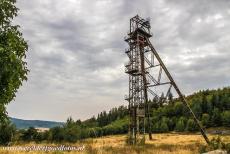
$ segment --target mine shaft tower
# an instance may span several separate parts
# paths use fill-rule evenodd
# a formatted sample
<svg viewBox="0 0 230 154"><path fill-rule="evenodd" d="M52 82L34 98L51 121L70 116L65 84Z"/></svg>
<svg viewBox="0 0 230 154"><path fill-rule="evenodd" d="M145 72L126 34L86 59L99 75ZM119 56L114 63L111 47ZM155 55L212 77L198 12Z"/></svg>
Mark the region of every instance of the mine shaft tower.
<svg viewBox="0 0 230 154"><path fill-rule="evenodd" d="M125 71L129 76L129 94L125 95L125 99L129 102L129 139L132 145L137 143L138 139L143 138L146 132L148 132L150 141L152 139L151 126L151 119L149 100L153 100L157 103L159 103L163 105L168 102L172 94L171 92L173 88L175 92L191 114L194 120L200 129L201 133L208 144L209 141L205 133L198 120L186 101L183 95L176 84L171 75L162 61L149 39L152 35L150 31L151 28L149 20L143 19L137 15L130 19L130 29L125 39L129 46L125 51L129 59L128 63L125 64Z"/></svg>

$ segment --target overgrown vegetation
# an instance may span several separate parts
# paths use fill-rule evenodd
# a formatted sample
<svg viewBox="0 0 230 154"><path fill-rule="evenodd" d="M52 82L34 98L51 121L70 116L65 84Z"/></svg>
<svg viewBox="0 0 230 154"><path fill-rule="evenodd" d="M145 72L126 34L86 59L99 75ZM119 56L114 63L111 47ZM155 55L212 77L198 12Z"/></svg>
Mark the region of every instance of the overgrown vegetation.
<svg viewBox="0 0 230 154"><path fill-rule="evenodd" d="M213 139L210 141L210 145L201 145L200 148L200 153L202 153L215 150L218 149L222 149L226 151L228 152L226 153L230 153L230 143L224 143L219 135L218 137L211 138Z"/></svg>

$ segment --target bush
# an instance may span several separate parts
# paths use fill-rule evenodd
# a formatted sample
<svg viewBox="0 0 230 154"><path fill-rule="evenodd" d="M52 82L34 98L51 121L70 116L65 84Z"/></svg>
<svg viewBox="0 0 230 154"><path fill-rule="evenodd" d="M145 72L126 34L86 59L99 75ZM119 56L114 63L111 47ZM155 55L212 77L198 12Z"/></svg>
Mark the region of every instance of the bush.
<svg viewBox="0 0 230 154"><path fill-rule="evenodd" d="M9 121L7 120L1 123L0 124L0 145L6 145L13 141L14 137L16 133L16 129L15 125L14 125Z"/></svg>
<svg viewBox="0 0 230 154"><path fill-rule="evenodd" d="M80 140L80 129L75 126L76 127L64 128L64 140L70 142L76 142L79 138Z"/></svg>
<svg viewBox="0 0 230 154"><path fill-rule="evenodd" d="M193 119L190 119L187 121L186 130L189 131L193 132L198 130L197 124L195 123Z"/></svg>
<svg viewBox="0 0 230 154"><path fill-rule="evenodd" d="M179 132L183 132L185 129L185 119L186 118L182 117L177 121L175 130Z"/></svg>
<svg viewBox="0 0 230 154"><path fill-rule="evenodd" d="M222 123L221 118L221 114L219 109L218 108L214 108L212 118L212 125L215 126L221 126Z"/></svg>
<svg viewBox="0 0 230 154"><path fill-rule="evenodd" d="M157 132L155 133L160 132L160 122L155 122L157 123L154 123L152 128L152 132Z"/></svg>
<svg viewBox="0 0 230 154"><path fill-rule="evenodd" d="M204 113L203 115L202 113L202 117L201 122L203 126L208 127L210 126L209 120L210 122L210 118L209 114Z"/></svg>
<svg viewBox="0 0 230 154"><path fill-rule="evenodd" d="M230 154L230 143L224 143L220 137L220 136L216 137L211 139L213 140L211 140L209 145L204 146L200 147L200 152L203 153L208 151L212 151L218 149L226 150L228 154L229 152Z"/></svg>
<svg viewBox="0 0 230 154"><path fill-rule="evenodd" d="M229 111L224 111L221 116L222 116L222 121L224 126L229 127L230 127L230 111L228 110Z"/></svg>
<svg viewBox="0 0 230 154"><path fill-rule="evenodd" d="M51 141L54 141L59 142L64 140L64 135L65 137L64 130L64 129L60 127L53 127L55 128L51 128L50 131L51 137Z"/></svg>
<svg viewBox="0 0 230 154"><path fill-rule="evenodd" d="M28 128L26 131L23 132L21 137L23 141L35 141L37 138L38 134L37 130L33 127Z"/></svg>
<svg viewBox="0 0 230 154"><path fill-rule="evenodd" d="M163 132L168 132L169 130L167 123L163 122L162 122L160 126L160 131Z"/></svg>

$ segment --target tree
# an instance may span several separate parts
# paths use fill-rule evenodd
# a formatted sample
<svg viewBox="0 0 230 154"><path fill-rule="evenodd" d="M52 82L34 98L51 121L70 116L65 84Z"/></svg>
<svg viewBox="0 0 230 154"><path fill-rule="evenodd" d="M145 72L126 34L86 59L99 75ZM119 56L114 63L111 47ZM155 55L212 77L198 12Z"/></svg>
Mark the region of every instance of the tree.
<svg viewBox="0 0 230 154"><path fill-rule="evenodd" d="M74 126L72 127L65 127L64 130L64 140L70 142L76 142L79 138L80 140L80 132L81 134L79 126Z"/></svg>
<svg viewBox="0 0 230 154"><path fill-rule="evenodd" d="M193 104L192 109L197 118L200 119L202 114L201 102L203 101L199 101L199 99L196 100L195 99L193 103L192 106Z"/></svg>
<svg viewBox="0 0 230 154"><path fill-rule="evenodd" d="M160 132L160 122L158 121L154 123L152 128L152 132Z"/></svg>
<svg viewBox="0 0 230 154"><path fill-rule="evenodd" d="M73 119L71 118L73 117L69 117L67 120L66 125L65 123L63 130L64 128L64 140L68 141L69 142L75 142L78 138L79 140L80 130L80 126L77 126Z"/></svg>
<svg viewBox="0 0 230 154"><path fill-rule="evenodd" d="M168 125L170 120L168 119L170 118L168 118L164 116L165 117L162 117L160 124L160 131L163 132L168 132L169 130L169 129Z"/></svg>
<svg viewBox="0 0 230 154"><path fill-rule="evenodd" d="M5 105L14 99L16 93L18 89L22 84L23 81L28 79L26 78L28 71L25 60L26 56L26 51L28 50L28 46L25 40L23 39L22 34L19 30L19 25L11 25L12 19L18 14L18 8L15 6L16 0L1 0L0 3L0 121L7 118Z"/></svg>
<svg viewBox="0 0 230 154"><path fill-rule="evenodd" d="M183 109L184 107L182 103L180 102L176 102L174 107L175 115L178 116L182 114L183 113Z"/></svg>
<svg viewBox="0 0 230 154"><path fill-rule="evenodd" d="M186 130L189 131L193 132L198 130L197 124L195 123L193 119L190 119L187 121Z"/></svg>
<svg viewBox="0 0 230 154"><path fill-rule="evenodd" d="M74 127L76 124L72 118L73 117L69 117L68 119L67 117L67 120L65 124L65 127Z"/></svg>
<svg viewBox="0 0 230 154"><path fill-rule="evenodd" d="M210 121L209 123L210 119L210 118L209 114L205 113L201 115L203 116L202 117L201 122L203 126L208 127L210 126Z"/></svg>
<svg viewBox="0 0 230 154"><path fill-rule="evenodd" d="M230 111L228 110L229 111L225 111L222 113L222 117L223 125L227 127L230 127Z"/></svg>
<svg viewBox="0 0 230 154"><path fill-rule="evenodd" d="M162 121L160 127L161 132L168 132L169 130L167 123L164 121Z"/></svg>
<svg viewBox="0 0 230 154"><path fill-rule="evenodd" d="M212 125L215 126L220 126L221 124L221 114L219 109L218 108L214 108L212 118Z"/></svg>
<svg viewBox="0 0 230 154"><path fill-rule="evenodd" d="M65 137L64 130L62 127L54 127L50 129L51 139L53 141L60 142L64 140L64 135Z"/></svg>
<svg viewBox="0 0 230 154"><path fill-rule="evenodd" d="M202 95L202 100L201 105L202 111L203 113L207 113L208 111L208 103L207 99L205 95Z"/></svg>
<svg viewBox="0 0 230 154"><path fill-rule="evenodd" d="M180 117L180 118L176 124L176 129L175 127L176 131L181 132L185 130L185 121L186 121L184 117Z"/></svg>
<svg viewBox="0 0 230 154"><path fill-rule="evenodd" d="M31 127L27 129L22 135L22 139L25 141L31 141L36 140L38 134L37 130L33 127Z"/></svg>
<svg viewBox="0 0 230 154"><path fill-rule="evenodd" d="M12 141L16 133L16 129L15 125L14 125L8 120L3 121L5 122L0 123L0 145L7 145L8 143Z"/></svg>

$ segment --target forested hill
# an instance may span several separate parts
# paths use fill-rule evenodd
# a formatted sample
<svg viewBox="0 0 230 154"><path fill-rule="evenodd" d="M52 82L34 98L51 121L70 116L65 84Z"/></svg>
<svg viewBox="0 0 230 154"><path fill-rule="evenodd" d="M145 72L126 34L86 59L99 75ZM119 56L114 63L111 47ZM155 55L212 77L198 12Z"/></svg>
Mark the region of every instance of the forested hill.
<svg viewBox="0 0 230 154"><path fill-rule="evenodd" d="M80 139L91 137L97 137L106 135L119 134L123 134L128 132L128 109L124 106L119 106L121 107L111 109L108 113L104 111L96 116L84 121L78 120L74 121L72 118L68 118L66 122L61 126L53 127L48 131L43 133L41 132L37 133L35 129L31 128L24 132L21 132L22 136L26 136L25 138L42 141L43 140L55 141L56 142L63 141L74 142ZM214 127L223 127L230 130L230 86L222 89L200 91L186 97L188 101L190 106L203 126L203 127L207 128ZM187 109L180 101L176 99L171 99L173 100L166 105L159 105L150 100L151 108L151 128L152 132L156 133L160 133L172 131L183 132L185 131L190 132L198 131L198 129ZM36 132L32 136L27 137L31 132Z"/></svg>
<svg viewBox="0 0 230 154"><path fill-rule="evenodd" d="M65 123L59 122L50 121L36 120L26 120L14 118L10 118L11 121L13 121L11 122L15 124L16 128L21 129L26 129L30 127L35 127L35 128L39 127L44 128L50 128L58 126L61 126Z"/></svg>
<svg viewBox="0 0 230 154"><path fill-rule="evenodd" d="M224 126L230 128L230 87L226 87L221 89L200 91L186 97L190 106L201 123L205 128L216 127ZM119 106L121 107L111 109L108 113L104 111L97 115L97 117L93 117L83 122L79 120L75 121L68 119L64 128L56 128L52 130L59 129L63 129L63 132L67 131L69 126L75 126L81 133L79 134L80 138L100 136L104 135L115 134L127 133L128 129L128 109L124 106ZM161 105L157 104L152 101L149 102L151 106L151 128L152 132L161 132L176 131L180 132L187 131L197 131L198 129L187 109L178 99L173 99L166 105Z"/></svg>
<svg viewBox="0 0 230 154"><path fill-rule="evenodd" d="M206 90L200 91L186 97L186 99L199 120L201 120L204 126L207 127L222 126L222 125L230 127L229 123L230 121L230 87L226 87L222 89ZM157 104L152 101L149 102L151 107L151 111L153 124L154 128L156 128L163 123L167 122L169 126L169 130L172 130L178 121L183 121L184 125L186 125L186 121L191 121L190 116L188 111L187 113L187 109L178 99L174 99L167 104L168 105L163 105ZM109 112L104 111L98 114L97 118L93 117L81 123L90 127L96 126L101 127L109 124L118 119L120 119L128 115L128 109L124 106L119 106L121 107L111 109ZM80 120L77 121L80 122Z"/></svg>

